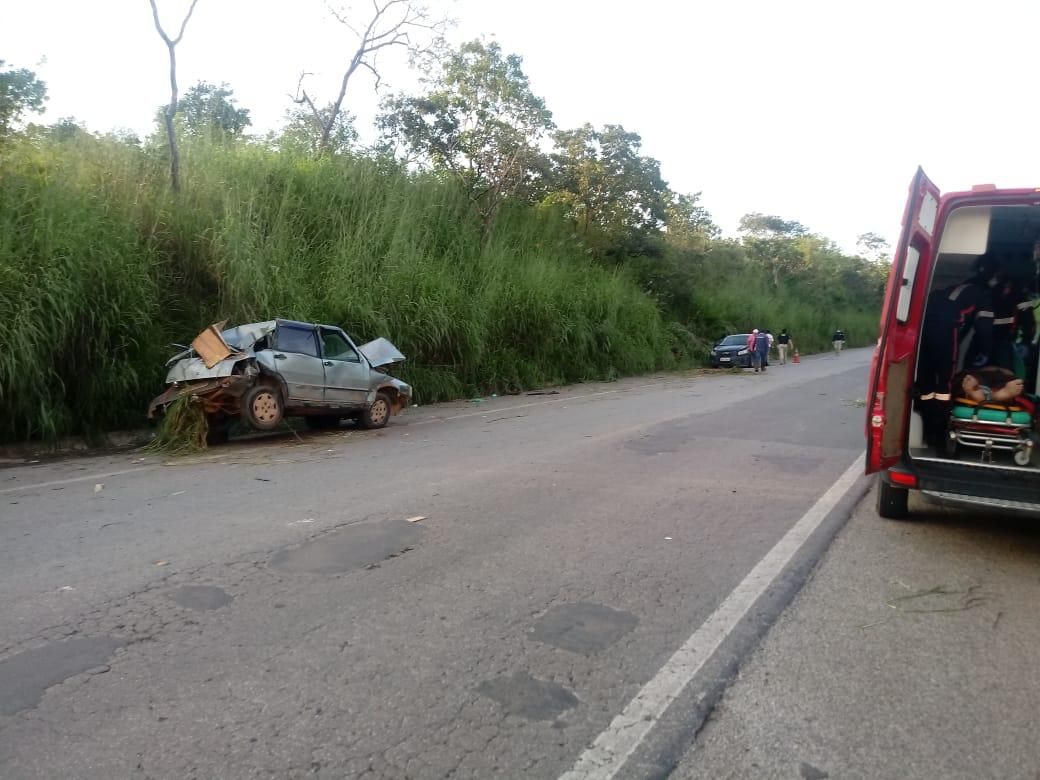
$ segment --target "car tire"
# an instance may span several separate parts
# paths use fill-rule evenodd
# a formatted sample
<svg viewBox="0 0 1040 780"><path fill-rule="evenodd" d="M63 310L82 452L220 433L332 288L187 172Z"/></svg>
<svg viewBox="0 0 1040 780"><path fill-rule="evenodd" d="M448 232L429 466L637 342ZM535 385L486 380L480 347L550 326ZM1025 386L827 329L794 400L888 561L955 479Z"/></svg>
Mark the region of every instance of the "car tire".
<svg viewBox="0 0 1040 780"><path fill-rule="evenodd" d="M285 407L281 392L277 387L269 384L257 384L248 390L243 397L241 404L242 413L251 427L261 431L270 431L276 429L284 420Z"/></svg>
<svg viewBox="0 0 1040 780"><path fill-rule="evenodd" d="M908 503L909 489L896 487L880 478L876 496L876 507L878 515L884 519L897 520L906 520L909 516Z"/></svg>
<svg viewBox="0 0 1040 780"><path fill-rule="evenodd" d="M392 407L392 401L389 395L383 392L379 392L369 407L365 409L359 419L361 427L368 429L384 428L388 423L391 415Z"/></svg>
<svg viewBox="0 0 1040 780"><path fill-rule="evenodd" d="M335 415L309 415L304 417L304 422L308 429L316 431L335 429L339 426L341 418Z"/></svg>

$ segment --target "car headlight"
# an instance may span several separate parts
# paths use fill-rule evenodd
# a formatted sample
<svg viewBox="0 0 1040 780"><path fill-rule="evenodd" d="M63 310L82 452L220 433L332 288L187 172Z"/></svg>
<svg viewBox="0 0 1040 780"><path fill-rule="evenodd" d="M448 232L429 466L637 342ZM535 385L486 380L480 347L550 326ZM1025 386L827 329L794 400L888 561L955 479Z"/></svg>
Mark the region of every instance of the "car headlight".
<svg viewBox="0 0 1040 780"><path fill-rule="evenodd" d="M712 350L711 348L711 353L709 353L713 356L716 356L717 354L717 350L713 348Z"/></svg>
<svg viewBox="0 0 1040 780"><path fill-rule="evenodd" d="M739 357L740 356L747 355L748 353L748 348L747 350L746 348L741 350L737 353Z"/></svg>

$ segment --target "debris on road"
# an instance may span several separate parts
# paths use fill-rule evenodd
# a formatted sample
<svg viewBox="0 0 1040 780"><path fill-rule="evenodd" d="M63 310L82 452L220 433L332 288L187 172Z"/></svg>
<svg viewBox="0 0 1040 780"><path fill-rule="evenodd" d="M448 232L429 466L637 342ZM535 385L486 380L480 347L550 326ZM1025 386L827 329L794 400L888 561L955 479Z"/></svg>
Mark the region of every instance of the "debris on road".
<svg viewBox="0 0 1040 780"><path fill-rule="evenodd" d="M164 560L160 560L160 561L153 562L155 566L163 567L169 565L169 562Z"/></svg>
<svg viewBox="0 0 1040 780"><path fill-rule="evenodd" d="M425 520L427 516L423 516L419 515L421 516L417 516L411 517L406 519L406 522L411 523L416 523Z"/></svg>
<svg viewBox="0 0 1040 780"><path fill-rule="evenodd" d="M93 492L96 494L100 493L104 488L104 483L96 483Z"/></svg>

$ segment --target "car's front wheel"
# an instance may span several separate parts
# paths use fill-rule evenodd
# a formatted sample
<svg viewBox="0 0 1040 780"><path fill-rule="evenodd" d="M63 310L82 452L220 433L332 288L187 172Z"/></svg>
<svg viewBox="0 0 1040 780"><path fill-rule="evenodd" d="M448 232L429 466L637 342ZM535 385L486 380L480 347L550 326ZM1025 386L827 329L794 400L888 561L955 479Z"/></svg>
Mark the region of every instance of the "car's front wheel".
<svg viewBox="0 0 1040 780"><path fill-rule="evenodd" d="M361 426L367 429L373 429L385 427L389 421L392 409L392 402L390 396L383 392L379 392L371 404L360 417Z"/></svg>
<svg viewBox="0 0 1040 780"><path fill-rule="evenodd" d="M284 418L284 404L281 393L278 388L267 384L258 384L249 389L242 399L242 413L250 425L257 430L266 431L273 430L279 426Z"/></svg>

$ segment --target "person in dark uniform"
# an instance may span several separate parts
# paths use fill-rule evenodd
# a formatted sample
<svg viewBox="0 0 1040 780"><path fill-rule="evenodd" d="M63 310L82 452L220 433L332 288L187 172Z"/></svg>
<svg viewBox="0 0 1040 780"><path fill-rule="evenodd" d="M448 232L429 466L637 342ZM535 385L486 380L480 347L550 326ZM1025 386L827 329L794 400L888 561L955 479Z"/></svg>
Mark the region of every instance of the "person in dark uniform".
<svg viewBox="0 0 1040 780"><path fill-rule="evenodd" d="M962 340L973 330L970 366L977 369L989 363L993 342L993 313L991 287L998 270L996 262L988 255L984 255L975 262L973 277L961 284L932 291L928 296L924 317L917 371L917 407L922 417L925 441L934 445L942 446L949 410L951 381L957 370Z"/></svg>
<svg viewBox="0 0 1040 780"><path fill-rule="evenodd" d="M989 365L1015 371L1016 367L1015 341L1020 331L1027 343L1031 343L1035 330L1035 322L1029 294L1023 285L1000 271L996 277L996 282L991 289L993 320L992 341L989 358ZM969 364L973 365L977 363L979 350L973 345Z"/></svg>

